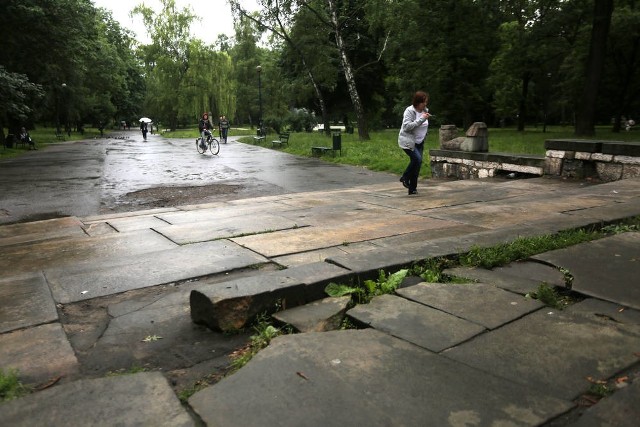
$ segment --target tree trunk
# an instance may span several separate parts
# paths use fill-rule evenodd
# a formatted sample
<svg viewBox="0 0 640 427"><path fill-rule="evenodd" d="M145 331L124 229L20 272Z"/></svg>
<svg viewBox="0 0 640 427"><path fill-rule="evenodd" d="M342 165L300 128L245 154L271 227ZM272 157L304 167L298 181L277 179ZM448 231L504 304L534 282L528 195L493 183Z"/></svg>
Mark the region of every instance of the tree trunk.
<svg viewBox="0 0 640 427"><path fill-rule="evenodd" d="M340 56L341 64L343 68L349 94L355 111L358 127L358 132L360 140L369 140L368 125L360 97L356 86L354 74L349 60L347 54L344 42L342 38L337 14L336 5L334 0L328 0L331 19L335 32L336 43Z"/></svg>
<svg viewBox="0 0 640 427"><path fill-rule="evenodd" d="M524 72L522 78L522 89L521 96L519 101L518 110L518 119L517 130L521 132L525 130L527 111L527 101L529 84L531 76L530 72Z"/></svg>
<svg viewBox="0 0 640 427"><path fill-rule="evenodd" d="M598 97L598 91L605 62L606 49L606 45L609 32L613 7L613 0L595 0L594 12L590 48L586 66L586 75L585 82L577 111L576 124L575 132L576 136L591 136L595 134L596 105Z"/></svg>

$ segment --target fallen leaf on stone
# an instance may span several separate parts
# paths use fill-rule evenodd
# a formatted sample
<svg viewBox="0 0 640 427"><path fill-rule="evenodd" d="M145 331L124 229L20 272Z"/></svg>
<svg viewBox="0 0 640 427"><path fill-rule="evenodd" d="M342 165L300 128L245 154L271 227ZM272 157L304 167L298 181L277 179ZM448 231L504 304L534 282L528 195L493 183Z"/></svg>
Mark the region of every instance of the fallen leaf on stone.
<svg viewBox="0 0 640 427"><path fill-rule="evenodd" d="M50 387L54 385L63 377L60 376L58 376L50 380L46 383L42 384L35 388L35 389L39 391Z"/></svg>
<svg viewBox="0 0 640 427"><path fill-rule="evenodd" d="M89 292L87 291L81 291L80 293L84 295L85 294Z"/></svg>
<svg viewBox="0 0 640 427"><path fill-rule="evenodd" d="M606 384L607 382L603 380L597 380L590 376L589 375L586 379L590 382L596 384Z"/></svg>
<svg viewBox="0 0 640 427"><path fill-rule="evenodd" d="M156 341L163 338L160 336L155 335L151 335L146 337L141 341L143 342L147 342Z"/></svg>
<svg viewBox="0 0 640 427"><path fill-rule="evenodd" d="M616 378L615 382L619 384L622 383L627 382L628 380L628 376L624 376L622 377Z"/></svg>
<svg viewBox="0 0 640 427"><path fill-rule="evenodd" d="M310 380L309 379L306 375L301 372L297 371L299 372L296 372L297 375L306 380Z"/></svg>

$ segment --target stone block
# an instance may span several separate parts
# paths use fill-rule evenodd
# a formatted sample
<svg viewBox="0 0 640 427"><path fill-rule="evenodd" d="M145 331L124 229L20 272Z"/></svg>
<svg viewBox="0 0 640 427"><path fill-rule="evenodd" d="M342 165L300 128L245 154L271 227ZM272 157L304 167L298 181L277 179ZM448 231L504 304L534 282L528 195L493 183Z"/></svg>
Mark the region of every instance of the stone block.
<svg viewBox="0 0 640 427"><path fill-rule="evenodd" d="M592 153L584 152L576 152L574 158L577 160L583 160L587 161L591 160L592 156Z"/></svg>
<svg viewBox="0 0 640 427"><path fill-rule="evenodd" d="M596 153L592 153L591 155L591 159L589 160L604 162L612 162L613 160L613 155L609 154Z"/></svg>
<svg viewBox="0 0 640 427"><path fill-rule="evenodd" d="M466 133L467 138L468 137L488 137L488 130L487 125L483 122L474 122L469 128Z"/></svg>
<svg viewBox="0 0 640 427"><path fill-rule="evenodd" d="M474 136L470 137L465 137L460 146L460 150L464 151L477 152L488 152L488 140L486 136Z"/></svg>
<svg viewBox="0 0 640 427"><path fill-rule="evenodd" d="M615 181L621 179L622 175L623 166L622 164L610 163L596 162L596 169L598 177L603 181L608 182Z"/></svg>
<svg viewBox="0 0 640 427"><path fill-rule="evenodd" d="M441 141L440 143L440 147L445 150L452 150L456 151L460 150L460 148L465 139L464 137L458 137L451 140L445 141Z"/></svg>
<svg viewBox="0 0 640 427"><path fill-rule="evenodd" d="M544 173L547 175L560 176L562 172L563 160L562 158L548 157L545 160Z"/></svg>
<svg viewBox="0 0 640 427"><path fill-rule="evenodd" d="M304 303L305 285L299 280L284 276L270 275L255 276L227 282L212 284L200 287L191 291L190 300L191 318L194 323L204 325L215 331L230 331L237 330L245 326L257 315L265 312L270 313L276 311L276 306L278 302L286 301L286 305L293 307Z"/></svg>
<svg viewBox="0 0 640 427"><path fill-rule="evenodd" d="M546 150L546 158L554 158L563 159L565 156L565 151L559 150Z"/></svg>
<svg viewBox="0 0 640 427"><path fill-rule="evenodd" d="M640 157L640 142L634 142L612 141L606 141L602 143L602 148L601 152L606 154L621 155L627 156Z"/></svg>
<svg viewBox="0 0 640 427"><path fill-rule="evenodd" d="M578 151L595 153L593 152L602 152L602 142L589 140L556 139L558 140L547 140L544 145L546 150Z"/></svg>
<svg viewBox="0 0 640 427"><path fill-rule="evenodd" d="M330 297L301 306L279 312L273 315L274 318L284 323L291 325L300 332L322 332L334 330L339 330L351 299L348 295L343 297Z"/></svg>
<svg viewBox="0 0 640 427"><path fill-rule="evenodd" d="M439 132L440 146L442 147L443 142L450 141L456 138L458 133L458 128L454 125L441 125Z"/></svg>
<svg viewBox="0 0 640 427"><path fill-rule="evenodd" d="M640 165L640 156L638 157L626 156L615 155L617 156L613 157L613 162L631 165Z"/></svg>
<svg viewBox="0 0 640 427"><path fill-rule="evenodd" d="M640 165L634 165L624 164L623 167L622 175L622 179L624 179L640 177Z"/></svg>

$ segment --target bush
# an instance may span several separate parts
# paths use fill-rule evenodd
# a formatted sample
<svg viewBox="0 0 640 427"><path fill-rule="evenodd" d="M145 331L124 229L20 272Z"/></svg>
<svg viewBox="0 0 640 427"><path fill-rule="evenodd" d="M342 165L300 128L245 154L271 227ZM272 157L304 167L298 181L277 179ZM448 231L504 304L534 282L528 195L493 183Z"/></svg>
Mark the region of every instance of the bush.
<svg viewBox="0 0 640 427"><path fill-rule="evenodd" d="M310 112L307 109L303 108L301 109L292 109L287 118L287 122L291 130L297 132L305 131L310 133L317 124L317 120L314 113Z"/></svg>

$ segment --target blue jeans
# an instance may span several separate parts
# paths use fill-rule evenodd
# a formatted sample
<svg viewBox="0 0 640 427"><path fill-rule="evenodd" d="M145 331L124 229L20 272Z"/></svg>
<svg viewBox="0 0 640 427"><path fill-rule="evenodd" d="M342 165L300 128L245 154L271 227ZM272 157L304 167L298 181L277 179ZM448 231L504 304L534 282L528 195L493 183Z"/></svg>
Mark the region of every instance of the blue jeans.
<svg viewBox="0 0 640 427"><path fill-rule="evenodd" d="M418 179L423 158L424 143L416 144L416 145L414 150L404 149L405 153L410 157L410 161L402 176L402 177L407 184L409 192L416 191Z"/></svg>

